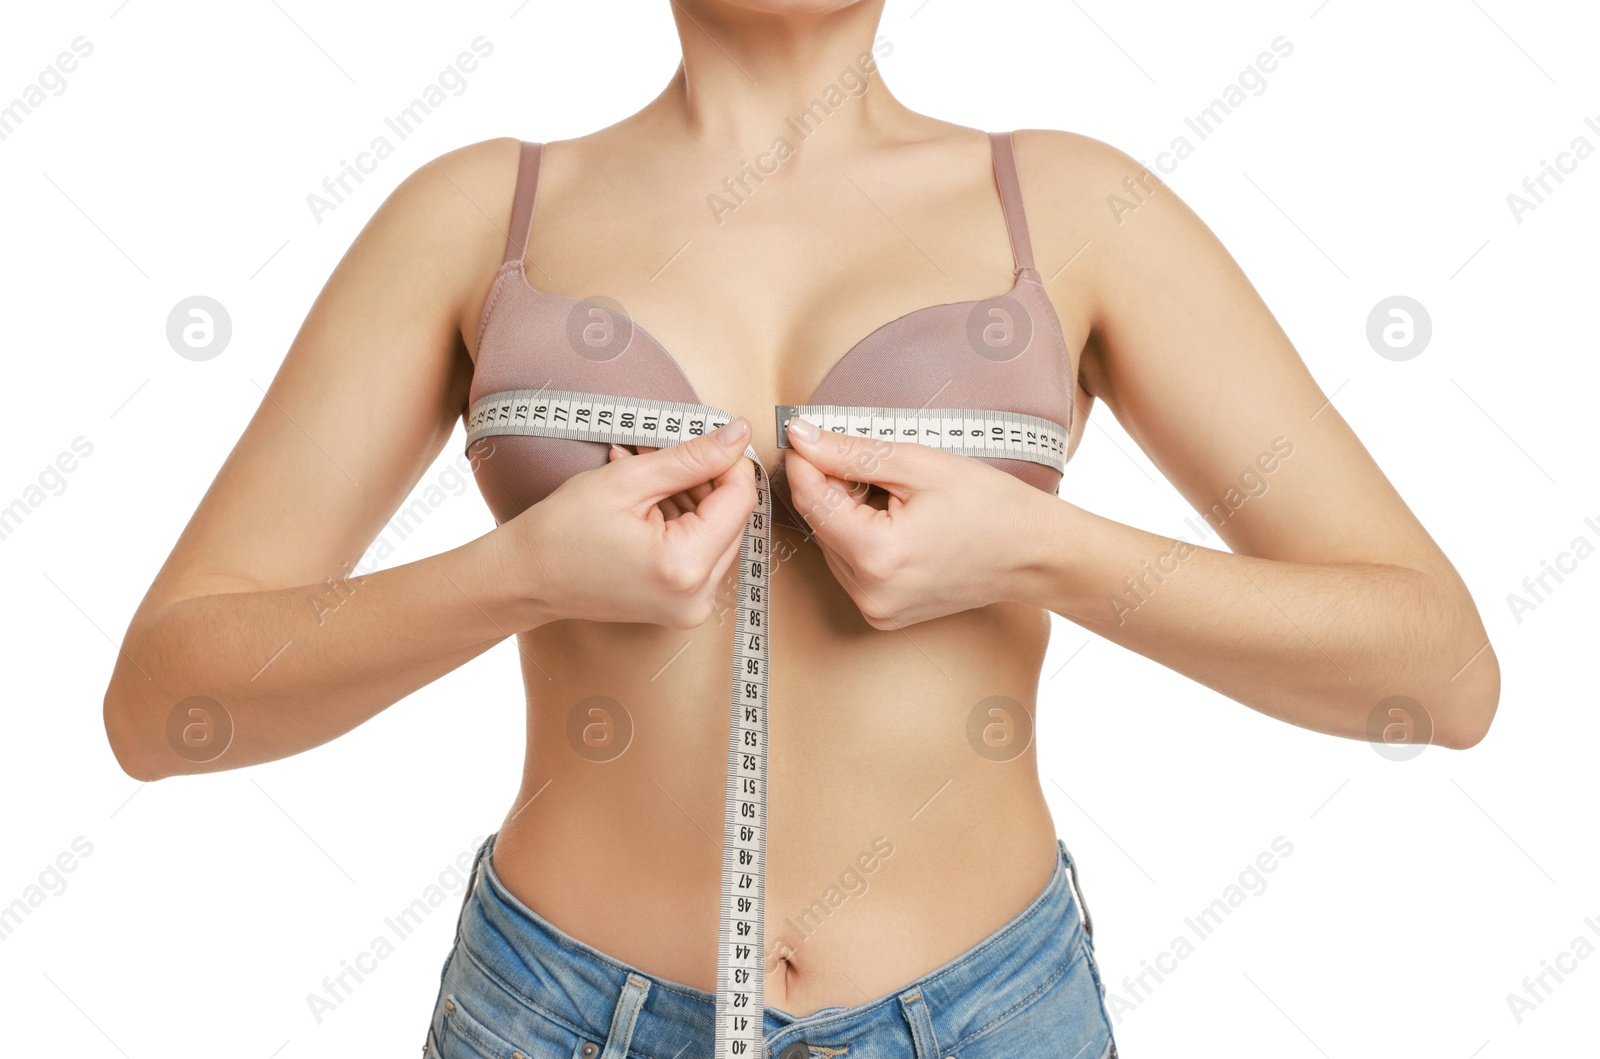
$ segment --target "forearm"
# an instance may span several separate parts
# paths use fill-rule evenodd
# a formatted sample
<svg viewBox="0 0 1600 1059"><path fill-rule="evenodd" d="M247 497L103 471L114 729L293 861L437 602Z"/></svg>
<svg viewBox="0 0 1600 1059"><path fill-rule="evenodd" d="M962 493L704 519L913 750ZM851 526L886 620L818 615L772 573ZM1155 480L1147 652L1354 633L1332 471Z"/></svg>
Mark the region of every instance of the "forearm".
<svg viewBox="0 0 1600 1059"><path fill-rule="evenodd" d="M1416 700L1432 720L1435 742L1449 746L1472 746L1486 729L1498 697L1498 667L1474 608L1455 575L1432 575L1402 566L1284 562L1234 554L1165 538L1109 520L1051 497L1040 507L1039 524L1016 594L1264 713L1300 726L1350 738L1368 738L1368 720L1380 703L1397 695Z"/></svg>
<svg viewBox="0 0 1600 1059"><path fill-rule="evenodd" d="M542 606L517 596L499 573L494 543L488 535L458 548L408 564L344 580L282 589L206 595L171 604L129 630L105 699L105 722L114 753L129 775L148 780L176 774L225 770L285 757L333 739L511 635L551 619ZM197 706L231 722L231 741L219 755L203 761L211 751L173 743L167 724L177 704L193 697ZM201 725L222 720L195 714Z"/></svg>

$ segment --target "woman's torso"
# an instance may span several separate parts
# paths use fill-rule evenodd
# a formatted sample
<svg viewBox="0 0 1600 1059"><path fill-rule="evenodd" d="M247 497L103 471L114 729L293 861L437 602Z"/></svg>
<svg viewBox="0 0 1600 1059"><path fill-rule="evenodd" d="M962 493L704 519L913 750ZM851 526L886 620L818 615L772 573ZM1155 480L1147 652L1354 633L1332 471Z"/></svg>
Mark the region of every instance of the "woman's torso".
<svg viewBox="0 0 1600 1059"><path fill-rule="evenodd" d="M773 531L769 732L766 1003L795 1014L872 999L948 961L1004 923L1044 887L1056 860L1055 833L1037 776L1031 720L1050 616L1024 604L1002 603L889 632L870 627L803 532L780 523ZM619 126L544 152L522 276L503 274L484 299L491 314L529 293L610 300L667 350L704 402L752 419L755 450L770 472L779 468L771 406L807 402L845 350L888 320L931 306L991 298L1010 290L1017 273L983 134L931 121L929 136L835 159L809 147L742 191L724 184L747 159L732 157L723 165L648 148ZM694 630L562 620L518 636L528 700L528 746L522 788L496 840L495 868L516 896L566 932L653 975L714 991L731 643L731 611ZM1068 306L1040 324L1030 355L1055 355L1070 385L1088 324ZM469 351L477 358L484 313L461 320ZM546 385L549 366L530 358L521 387Z"/></svg>

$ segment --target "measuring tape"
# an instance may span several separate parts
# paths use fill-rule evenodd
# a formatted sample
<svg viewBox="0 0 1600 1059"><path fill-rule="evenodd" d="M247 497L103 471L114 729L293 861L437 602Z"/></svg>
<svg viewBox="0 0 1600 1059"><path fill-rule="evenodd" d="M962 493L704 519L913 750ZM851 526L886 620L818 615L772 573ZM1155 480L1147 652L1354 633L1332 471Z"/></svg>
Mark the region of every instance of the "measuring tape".
<svg viewBox="0 0 1600 1059"><path fill-rule="evenodd" d="M818 425L821 430L885 441L923 444L956 454L976 457L1021 459L1046 465L1064 472L1067 431L1054 421L1026 414L978 409L919 409L818 405L775 405L777 446L789 449L787 422L796 416Z"/></svg>
<svg viewBox="0 0 1600 1059"><path fill-rule="evenodd" d="M738 558L719 928L715 1059L768 1059L764 1039L764 903L766 836L767 722L770 644L769 611L772 500L768 473L751 444L744 452L756 469L757 503L743 529ZM712 432L735 417L708 405L570 391L540 389L504 391L487 395L472 404L465 419L469 447L486 436L525 435L666 447ZM826 430L882 440L914 442L965 455L1022 459L1064 470L1067 434L1058 423L1026 414L968 409L861 408L829 405L775 405L778 445L787 449L787 420L798 415Z"/></svg>

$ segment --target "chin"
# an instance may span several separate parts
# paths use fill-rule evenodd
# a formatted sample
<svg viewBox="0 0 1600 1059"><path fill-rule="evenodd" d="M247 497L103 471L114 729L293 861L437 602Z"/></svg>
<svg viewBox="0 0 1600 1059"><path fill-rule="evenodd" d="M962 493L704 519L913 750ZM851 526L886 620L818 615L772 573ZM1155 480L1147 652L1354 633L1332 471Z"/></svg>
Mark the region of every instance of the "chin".
<svg viewBox="0 0 1600 1059"><path fill-rule="evenodd" d="M824 15L865 4L871 0L699 0L702 5L708 7L716 6L759 13L782 15Z"/></svg>

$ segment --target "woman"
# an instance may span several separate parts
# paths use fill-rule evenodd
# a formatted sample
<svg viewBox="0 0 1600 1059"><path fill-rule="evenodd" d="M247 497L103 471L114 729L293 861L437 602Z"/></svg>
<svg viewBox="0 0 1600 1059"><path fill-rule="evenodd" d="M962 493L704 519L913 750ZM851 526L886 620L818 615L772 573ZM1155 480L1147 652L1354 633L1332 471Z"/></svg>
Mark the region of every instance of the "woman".
<svg viewBox="0 0 1600 1059"><path fill-rule="evenodd" d="M546 146L496 138L442 155L406 178L363 230L313 306L265 399L135 615L105 702L106 729L119 762L136 779L246 766L321 745L515 633L530 717L522 792L480 854L426 1039L429 1056L704 1056L714 1040L734 561L759 491L747 446L774 475L762 1036L771 1056L1114 1056L1083 899L1043 798L1028 732L1052 611L1285 722L1357 739L1397 696L1416 702L1435 743L1465 749L1482 738L1498 702L1498 667L1467 589L1320 390L1236 263L1178 198L1118 149L1061 131L994 136L913 113L890 95L871 60L882 0L674 0L684 61L661 95L618 125ZM1102 400L1233 551L1190 546L1099 517L1055 496L1060 472L1038 464L791 428L782 452L768 410L781 404L1000 409L1057 423L1071 455L1092 398ZM468 451L497 528L444 554L346 581L347 573L477 400L514 390L569 390L688 402L739 413L726 430L659 448L547 437L480 437ZM211 760L175 750L168 719L198 701L228 720L231 741ZM324 621L329 582L353 603Z"/></svg>

